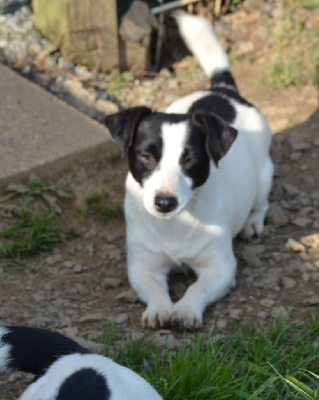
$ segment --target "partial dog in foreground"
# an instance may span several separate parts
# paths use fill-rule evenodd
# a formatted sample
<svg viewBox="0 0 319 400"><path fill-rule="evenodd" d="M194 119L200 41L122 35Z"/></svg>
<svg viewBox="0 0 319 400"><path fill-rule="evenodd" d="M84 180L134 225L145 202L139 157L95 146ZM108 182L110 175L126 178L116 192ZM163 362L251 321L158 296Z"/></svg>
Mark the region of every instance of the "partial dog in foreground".
<svg viewBox="0 0 319 400"><path fill-rule="evenodd" d="M202 18L179 11L174 13L181 35L189 48L197 58L211 81L211 89L199 91L178 100L169 106L165 113L153 112L148 107L135 107L107 117L105 123L124 154L128 155L129 171L126 182L125 211L127 226L127 252L128 274L130 283L147 307L142 316L143 327L162 327L170 323L177 328L191 327L200 328L202 324L202 314L207 305L225 296L235 284L236 262L232 248L232 239L239 233L248 239L263 232L265 214L268 208L268 195L272 184L273 165L269 156L271 133L266 120L258 110L240 95L231 72L227 56L208 21ZM173 305L168 292L167 274L172 264L187 264L194 270L198 278L187 290L183 297Z"/></svg>
<svg viewBox="0 0 319 400"><path fill-rule="evenodd" d="M129 399L136 400L163 400L160 396L147 381L131 370L122 366L107 358L100 355L92 354L72 340L67 338L60 334L37 328L21 327L9 327L0 327L0 372L21 371L35 374L36 378L21 396L19 400L125 400Z"/></svg>

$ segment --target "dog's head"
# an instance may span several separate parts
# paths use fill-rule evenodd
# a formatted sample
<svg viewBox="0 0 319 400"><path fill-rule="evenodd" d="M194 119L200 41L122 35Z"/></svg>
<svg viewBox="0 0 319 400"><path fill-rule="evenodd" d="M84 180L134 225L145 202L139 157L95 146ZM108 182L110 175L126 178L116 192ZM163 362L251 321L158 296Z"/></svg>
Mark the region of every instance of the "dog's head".
<svg viewBox="0 0 319 400"><path fill-rule="evenodd" d="M214 114L198 112L193 115L187 114L170 114L155 112L146 107L134 107L106 117L105 122L113 138L121 149L123 155L128 154L129 168L134 178L141 186L144 206L149 213L157 217L170 218L184 210L192 197L193 190L204 184L208 177L211 161L217 166L220 159L226 154L237 135L237 131Z"/></svg>

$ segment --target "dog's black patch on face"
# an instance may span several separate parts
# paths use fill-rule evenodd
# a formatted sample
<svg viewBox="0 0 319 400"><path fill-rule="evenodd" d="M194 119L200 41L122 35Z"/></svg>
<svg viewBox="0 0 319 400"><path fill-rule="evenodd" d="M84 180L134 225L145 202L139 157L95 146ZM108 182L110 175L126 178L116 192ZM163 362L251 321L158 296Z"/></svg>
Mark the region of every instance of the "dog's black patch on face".
<svg viewBox="0 0 319 400"><path fill-rule="evenodd" d="M184 174L190 177L193 183L192 186L193 189L200 186L204 184L207 179L209 174L210 164L210 159L208 154L206 150L206 135L204 131L200 125L190 121L189 124L189 130L184 150L179 160L182 167Z"/></svg>
<svg viewBox="0 0 319 400"><path fill-rule="evenodd" d="M110 390L107 385L105 378L93 369L89 368L84 368L74 373L65 380L61 386L57 396L55 400L85 400L89 399L100 400L106 400L111 398L111 394Z"/></svg>
<svg viewBox="0 0 319 400"><path fill-rule="evenodd" d="M229 123L232 123L235 119L236 115L236 111L232 104L228 100L224 98L221 95L212 93L194 102L190 109L189 108L189 113L193 114L197 111L206 111L214 113L221 117L224 120Z"/></svg>
<svg viewBox="0 0 319 400"><path fill-rule="evenodd" d="M143 185L143 181L150 176L157 166L162 156L163 144L161 132L163 123L177 123L187 119L186 115L167 114L155 112L143 118L135 135L134 140L128 154L129 169L136 181Z"/></svg>

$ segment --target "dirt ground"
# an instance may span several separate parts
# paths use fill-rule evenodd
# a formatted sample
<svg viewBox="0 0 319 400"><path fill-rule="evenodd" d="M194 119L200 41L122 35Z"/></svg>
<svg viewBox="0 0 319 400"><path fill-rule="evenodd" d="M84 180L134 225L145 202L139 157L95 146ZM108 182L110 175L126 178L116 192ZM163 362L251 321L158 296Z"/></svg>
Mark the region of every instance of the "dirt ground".
<svg viewBox="0 0 319 400"><path fill-rule="evenodd" d="M274 134L272 148L272 158L275 164L275 172L273 188L270 198L271 206L268 214L264 235L248 244L238 239L233 242L238 262L237 285L227 297L208 307L204 316L204 330L209 331L217 321L218 330L224 333L231 322L246 320L251 324L262 327L268 325L273 318L287 317L291 322L303 321L319 313L319 305L319 115L318 88L313 86L299 86L281 90L270 89L260 84L257 79L263 74L264 63L257 63L235 66L234 73L242 94L261 110L269 121ZM98 335L115 323L133 334L141 332L140 319L144 307L130 288L127 278L125 260L125 222L121 219L100 220L79 214L77 207L83 205L83 198L87 193L104 189L116 200L122 201L124 193L124 183L127 170L126 161L119 159L112 165L106 161L76 166L60 174L74 191L74 199L63 207L63 215L68 225L73 227L77 236L47 253L20 261L0 259L0 325L27 325L56 330L77 338L88 339ZM154 102L154 109L164 109L169 102L169 95L180 96L208 85L207 79L200 75L184 81L178 88L167 88L165 96L159 92ZM9 391L15 396L26 385L20 374L15 374L0 376L0 400L9 399ZM181 274L172 276L170 285L173 299L180 297L193 278L188 275ZM169 335L179 338L179 333L163 331L158 333L158 337ZM133 102L139 104L138 94Z"/></svg>

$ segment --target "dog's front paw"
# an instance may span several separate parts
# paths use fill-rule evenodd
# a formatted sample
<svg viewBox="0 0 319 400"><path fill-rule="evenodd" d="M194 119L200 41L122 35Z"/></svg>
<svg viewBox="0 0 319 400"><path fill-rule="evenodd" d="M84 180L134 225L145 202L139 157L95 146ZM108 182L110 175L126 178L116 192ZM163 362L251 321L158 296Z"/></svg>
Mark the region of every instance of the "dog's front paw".
<svg viewBox="0 0 319 400"><path fill-rule="evenodd" d="M188 305L181 303L176 303L173 307L170 317L171 325L174 330L181 331L192 329L197 329L195 330L201 329L203 324L202 319L202 313L196 310Z"/></svg>
<svg viewBox="0 0 319 400"><path fill-rule="evenodd" d="M142 315L142 324L143 328L147 328L156 329L165 328L169 327L170 323L170 319L171 307L167 306L159 305L153 306L155 305L149 305L146 309Z"/></svg>

